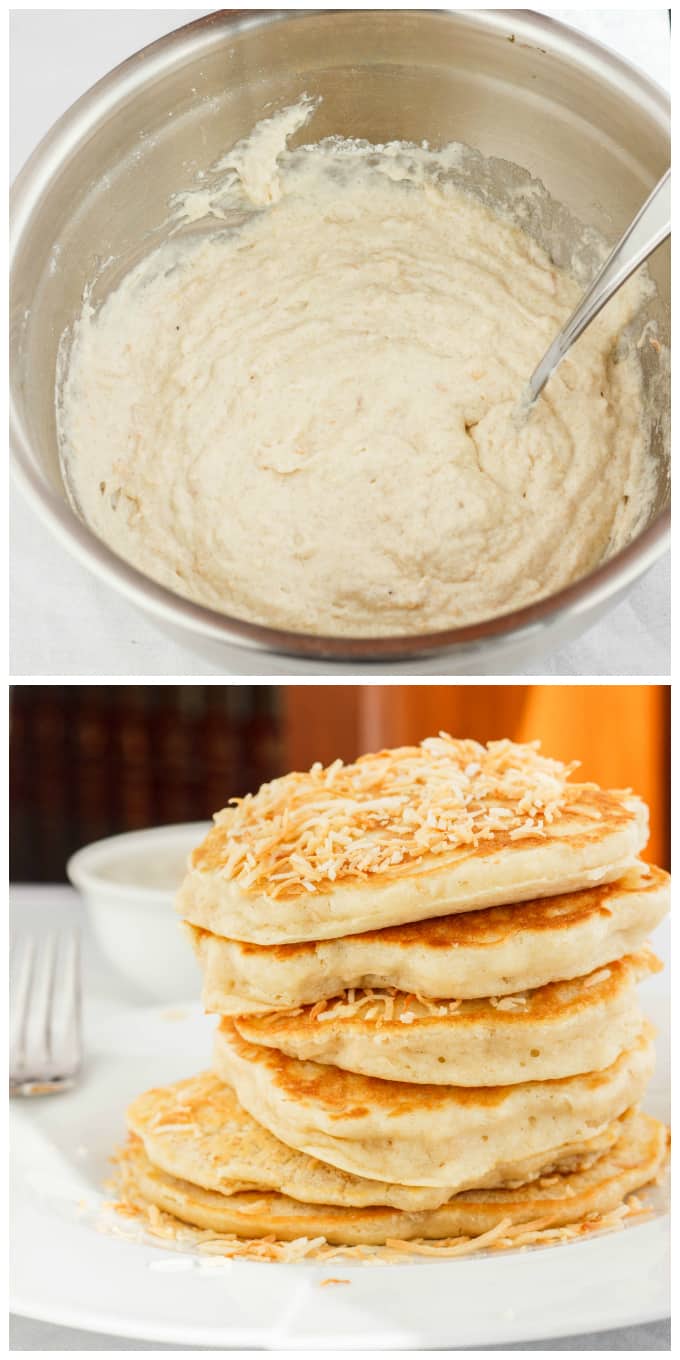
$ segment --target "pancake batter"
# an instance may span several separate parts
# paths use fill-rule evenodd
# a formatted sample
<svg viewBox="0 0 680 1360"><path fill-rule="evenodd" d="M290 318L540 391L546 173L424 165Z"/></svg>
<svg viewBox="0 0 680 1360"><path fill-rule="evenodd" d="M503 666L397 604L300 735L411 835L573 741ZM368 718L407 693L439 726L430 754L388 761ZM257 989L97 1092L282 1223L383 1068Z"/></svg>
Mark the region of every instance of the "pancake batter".
<svg viewBox="0 0 680 1360"><path fill-rule="evenodd" d="M88 523L121 556L178 593L239 617L310 633L371 636L422 632L470 623L524 605L576 579L628 540L646 515L651 494L636 347L615 363L617 340L640 304L640 286L628 285L582 337L523 426L513 418L524 382L582 290L526 233L460 188L454 172L460 147L437 152L396 144L380 148L335 139L290 152L285 143L313 112L313 102L304 100L257 128L221 162L218 187L201 187L175 204L181 230L128 274L97 311L88 300L63 349L57 404L62 459L72 499ZM215 231L192 226L207 213L215 219Z"/></svg>

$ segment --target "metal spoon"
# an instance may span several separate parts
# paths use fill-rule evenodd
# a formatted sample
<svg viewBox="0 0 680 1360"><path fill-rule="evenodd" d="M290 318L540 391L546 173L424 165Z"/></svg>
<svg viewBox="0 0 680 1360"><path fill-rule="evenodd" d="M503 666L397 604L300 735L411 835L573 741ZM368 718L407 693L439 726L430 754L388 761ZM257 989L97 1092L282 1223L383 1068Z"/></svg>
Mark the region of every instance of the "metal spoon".
<svg viewBox="0 0 680 1360"><path fill-rule="evenodd" d="M572 345L618 289L670 233L671 191L670 168L657 184L629 227L612 251L574 311L543 356L533 373L523 395L521 407L525 415L529 412L545 385Z"/></svg>

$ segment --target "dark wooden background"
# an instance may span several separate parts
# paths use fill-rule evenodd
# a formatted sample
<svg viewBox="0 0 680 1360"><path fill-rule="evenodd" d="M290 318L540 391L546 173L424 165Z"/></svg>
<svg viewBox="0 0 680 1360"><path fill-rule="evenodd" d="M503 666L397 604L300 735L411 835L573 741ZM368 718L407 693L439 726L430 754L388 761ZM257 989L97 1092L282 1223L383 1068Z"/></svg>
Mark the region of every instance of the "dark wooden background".
<svg viewBox="0 0 680 1360"><path fill-rule="evenodd" d="M10 869L14 881L62 881L66 859L76 849L92 840L148 825L207 819L233 795L243 794L284 769L278 691L272 686L15 686L11 692L10 735L11 832Z"/></svg>

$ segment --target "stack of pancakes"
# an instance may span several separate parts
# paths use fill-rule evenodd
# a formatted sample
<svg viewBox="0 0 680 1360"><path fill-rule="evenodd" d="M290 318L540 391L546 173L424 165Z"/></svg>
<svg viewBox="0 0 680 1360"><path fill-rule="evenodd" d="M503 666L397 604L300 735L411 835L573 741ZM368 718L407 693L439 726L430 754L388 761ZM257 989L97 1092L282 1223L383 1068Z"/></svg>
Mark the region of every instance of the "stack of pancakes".
<svg viewBox="0 0 680 1360"><path fill-rule="evenodd" d="M212 1071L143 1095L129 1109L130 1141L120 1160L127 1199L140 1206L153 1205L194 1226L243 1238L318 1239L344 1245L468 1238L520 1224L559 1227L607 1215L660 1171L667 1131L637 1109L654 1065L652 1033L638 1006L637 983L661 966L644 941L668 909L668 875L637 860L647 840L647 809L634 795L571 781L572 768L543 757L534 745L457 741L443 734L424 743L282 778L216 815L214 828L193 854L178 904L204 973L204 1004L219 1016Z"/></svg>

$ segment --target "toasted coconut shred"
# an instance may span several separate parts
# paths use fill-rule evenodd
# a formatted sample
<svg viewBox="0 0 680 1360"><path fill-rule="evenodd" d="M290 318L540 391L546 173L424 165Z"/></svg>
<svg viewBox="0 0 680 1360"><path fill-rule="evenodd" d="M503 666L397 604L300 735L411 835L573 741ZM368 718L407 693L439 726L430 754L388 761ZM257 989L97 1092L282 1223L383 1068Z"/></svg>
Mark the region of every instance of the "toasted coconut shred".
<svg viewBox="0 0 680 1360"><path fill-rule="evenodd" d="M621 1229L627 1220L651 1214L653 1210L633 1195L608 1214L595 1214L568 1225L552 1226L550 1216L513 1226L509 1217L486 1232L474 1237L463 1236L434 1240L416 1239L410 1240L388 1239L384 1246L353 1246L331 1245L321 1236L314 1238L301 1237L292 1241L278 1241L274 1236L246 1239L191 1227L152 1205L129 1201L122 1197L108 1203L98 1225L100 1231L170 1249L195 1253L199 1257L209 1256L269 1263L324 1262L339 1260L362 1265L406 1263L409 1258L451 1259L488 1251L493 1252L555 1245ZM109 1216L111 1211L132 1226L127 1231Z"/></svg>
<svg viewBox="0 0 680 1360"><path fill-rule="evenodd" d="M208 865L247 890L265 891L271 898L327 891L335 882L407 874L426 856L453 855L502 834L513 839L545 836L547 826L569 811L596 820L599 814L576 801L587 785L568 787L568 780L579 762L568 764L539 755L540 742L519 744L504 740L483 745L442 733L415 746L365 755L349 766L338 760L326 768L317 762L308 773L292 773L262 786L256 794L237 799L215 816L215 825L206 842L193 853L192 864L198 870Z"/></svg>
<svg viewBox="0 0 680 1360"><path fill-rule="evenodd" d="M456 1012L462 1005L461 1000L440 1000L416 994L404 994L394 987L384 988L351 988L335 997L317 1002L309 1011L308 1019L320 1023L359 1016L365 1020L376 1020L378 1029L383 1023L409 1023L425 1017L443 1017ZM293 1017L303 1012L303 1007L279 1010L278 1014Z"/></svg>

